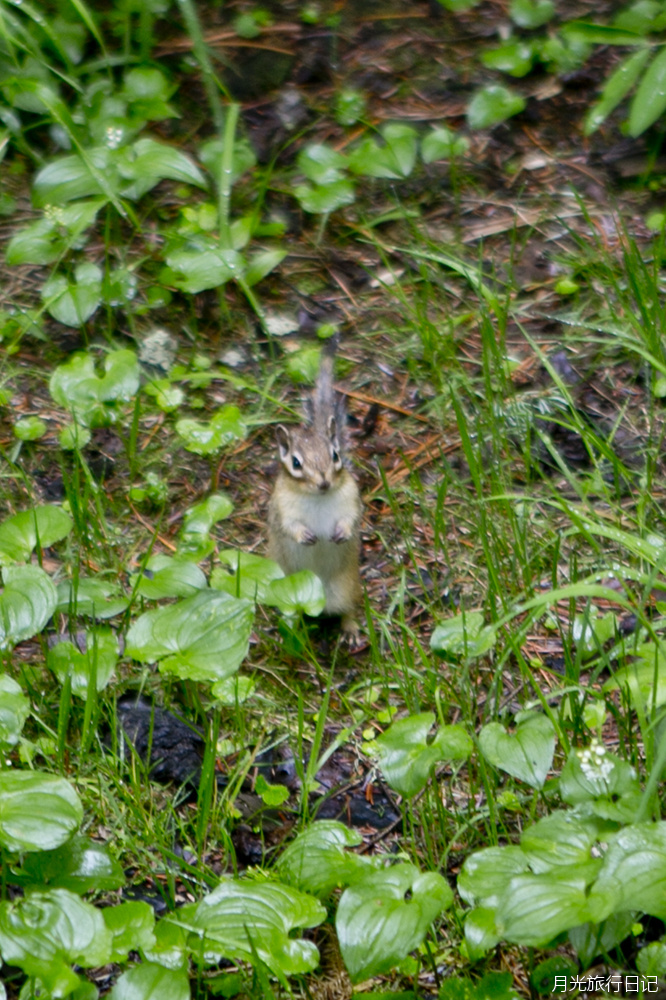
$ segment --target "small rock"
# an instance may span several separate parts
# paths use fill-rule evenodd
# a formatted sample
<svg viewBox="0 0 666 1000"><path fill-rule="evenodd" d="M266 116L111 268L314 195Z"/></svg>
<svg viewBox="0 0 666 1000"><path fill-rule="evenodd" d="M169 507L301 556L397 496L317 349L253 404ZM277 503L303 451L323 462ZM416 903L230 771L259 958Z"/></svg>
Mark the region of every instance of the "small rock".
<svg viewBox="0 0 666 1000"><path fill-rule="evenodd" d="M168 371L171 367L175 359L178 341L169 331L163 328L157 328L143 339L139 349L139 360L143 363Z"/></svg>

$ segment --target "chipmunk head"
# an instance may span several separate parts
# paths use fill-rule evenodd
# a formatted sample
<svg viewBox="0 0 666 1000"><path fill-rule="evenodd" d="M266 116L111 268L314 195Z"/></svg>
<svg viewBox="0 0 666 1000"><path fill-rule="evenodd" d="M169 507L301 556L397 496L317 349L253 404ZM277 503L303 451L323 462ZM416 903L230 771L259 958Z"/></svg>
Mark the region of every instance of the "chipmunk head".
<svg viewBox="0 0 666 1000"><path fill-rule="evenodd" d="M329 416L325 431L312 427L289 428L283 425L277 425L276 432L280 459L285 470L292 480L301 484L304 491L323 494L336 488L339 476L343 468L335 416Z"/></svg>

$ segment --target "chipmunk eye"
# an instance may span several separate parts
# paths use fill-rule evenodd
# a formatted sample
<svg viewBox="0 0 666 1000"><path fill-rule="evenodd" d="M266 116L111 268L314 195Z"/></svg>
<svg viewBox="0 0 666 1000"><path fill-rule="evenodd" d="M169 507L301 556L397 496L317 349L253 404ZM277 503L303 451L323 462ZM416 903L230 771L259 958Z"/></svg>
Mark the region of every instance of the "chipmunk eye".
<svg viewBox="0 0 666 1000"><path fill-rule="evenodd" d="M292 466L294 470L299 470L302 468L302 464L300 460L294 455L293 457L292 455Z"/></svg>
<svg viewBox="0 0 666 1000"><path fill-rule="evenodd" d="M340 460L337 450L333 449L332 454L332 459L334 463L338 463Z"/></svg>

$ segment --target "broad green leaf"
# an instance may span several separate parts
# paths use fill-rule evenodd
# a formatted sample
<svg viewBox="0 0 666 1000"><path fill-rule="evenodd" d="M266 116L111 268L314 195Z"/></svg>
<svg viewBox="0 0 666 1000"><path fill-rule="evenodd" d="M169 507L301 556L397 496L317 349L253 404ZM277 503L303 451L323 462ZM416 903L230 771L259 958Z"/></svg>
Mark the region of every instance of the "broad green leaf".
<svg viewBox="0 0 666 1000"><path fill-rule="evenodd" d="M67 982L73 963L87 968L105 965L110 959L111 934L106 928L101 911L63 888L42 892L32 891L14 902L0 902L0 950L5 961L22 969L27 975L38 977L48 991L57 996L67 996L72 989L60 993L61 983ZM75 976L72 983L79 982Z"/></svg>
<svg viewBox="0 0 666 1000"><path fill-rule="evenodd" d="M129 601L124 595L118 583L104 580L98 577L80 577L76 582L65 580L58 584L57 591L58 604L56 610L64 614L90 617L98 619L107 619L121 613L127 608Z"/></svg>
<svg viewBox="0 0 666 1000"><path fill-rule="evenodd" d="M126 655L143 662L158 663L160 670L188 679L213 682L221 680L235 672L247 654L249 646L249 638L254 616L254 609L251 602L234 598L218 591L205 590L175 604L144 613L131 626L126 639Z"/></svg>
<svg viewBox="0 0 666 1000"><path fill-rule="evenodd" d="M49 387L53 399L76 417L77 422L85 426L105 425L113 421L116 415L113 405L118 402L129 402L136 394L139 387L139 368L136 354L132 351L123 349L109 352L104 359L104 376L96 375L94 359L90 354L74 353L69 361L57 367L51 376Z"/></svg>
<svg viewBox="0 0 666 1000"><path fill-rule="evenodd" d="M316 616L323 611L326 601L322 582L315 574L308 570L304 570L278 579L274 579L268 586L265 593L264 603L276 606L283 614L290 616L301 614Z"/></svg>
<svg viewBox="0 0 666 1000"><path fill-rule="evenodd" d="M527 873L513 877L499 902L496 915L496 923L499 936L513 943L533 947L545 947L562 932L586 922L589 918L585 879L579 878L568 878L563 874L554 879L552 873L536 875Z"/></svg>
<svg viewBox="0 0 666 1000"><path fill-rule="evenodd" d="M119 905L107 907L102 911L107 928L111 931L113 937L112 946L111 961L122 961L126 959L129 952L153 948L156 942L154 931L155 921L155 915L152 908L148 903L139 901L131 901Z"/></svg>
<svg viewBox="0 0 666 1000"><path fill-rule="evenodd" d="M657 976L663 979L666 974L666 939L663 938L658 941L654 941L640 949L636 958L636 965L639 972L644 976ZM604 949L607 953L608 949Z"/></svg>
<svg viewBox="0 0 666 1000"><path fill-rule="evenodd" d="M531 71L535 53L530 43L516 39L512 39L498 47L485 50L481 56L481 60L485 66L505 72L514 77L522 77Z"/></svg>
<svg viewBox="0 0 666 1000"><path fill-rule="evenodd" d="M575 615L572 627L572 637L577 648L587 655L598 653L601 647L616 635L617 629L617 616L611 610L601 617L595 606L589 606L585 613Z"/></svg>
<svg viewBox="0 0 666 1000"><path fill-rule="evenodd" d="M511 18L519 27L531 30L539 27L551 20L555 13L555 3L551 0L511 0L509 8L509 14Z"/></svg>
<svg viewBox="0 0 666 1000"><path fill-rule="evenodd" d="M431 638L431 649L443 655L448 654L457 658L461 655L467 659L475 658L483 655L494 646L496 639L495 629L491 626L484 626L484 620L481 612L468 612L464 614L458 614L440 623L435 629Z"/></svg>
<svg viewBox="0 0 666 1000"><path fill-rule="evenodd" d="M230 516L233 510L233 503L224 493L212 495L200 504L196 505L185 512L178 550L178 555L196 561L204 558L214 550L215 545L209 534L215 523Z"/></svg>
<svg viewBox="0 0 666 1000"><path fill-rule="evenodd" d="M243 959L252 963L253 951L283 983L287 976L303 974L313 970L319 962L319 952L312 942L291 936L296 929L318 926L326 917L326 910L319 901L295 889L279 883L263 883L225 879L195 907L191 924L197 933L191 944L194 959L199 961L202 947L204 964L218 964L223 957L232 960Z"/></svg>
<svg viewBox="0 0 666 1000"><path fill-rule="evenodd" d="M209 455L235 441L244 439L247 434L247 426L238 407L231 405L226 405L216 412L207 424L187 417L176 422L176 431L184 439L186 450L201 455Z"/></svg>
<svg viewBox="0 0 666 1000"><path fill-rule="evenodd" d="M495 722L485 725L479 735L479 746L483 755L489 763L536 788L542 788L552 764L555 745L555 736L552 724L546 716L534 713L521 713L514 735L509 735L501 724Z"/></svg>
<svg viewBox="0 0 666 1000"><path fill-rule="evenodd" d="M287 360L287 371L293 381L299 384L314 384L321 365L321 347L303 347L298 350L290 354Z"/></svg>
<svg viewBox="0 0 666 1000"><path fill-rule="evenodd" d="M479 960L499 943L500 938L497 931L495 920L495 913L493 909L480 907L471 911L466 915L464 927L465 945L468 957L473 963Z"/></svg>
<svg viewBox="0 0 666 1000"><path fill-rule="evenodd" d="M207 289L219 287L234 278L242 276L245 265L243 259L237 251L232 249L209 249L199 250L176 250L166 256L166 263L173 273L173 284L178 288L191 294L195 294Z"/></svg>
<svg viewBox="0 0 666 1000"><path fill-rule="evenodd" d="M158 921L154 928L155 943L151 946L142 948L142 955L147 962L156 963L169 969L187 969L188 953L186 932L183 927L167 918ZM179 920L178 915L174 915L174 921Z"/></svg>
<svg viewBox="0 0 666 1000"><path fill-rule="evenodd" d="M480 903L487 907L495 907L513 877L526 871L528 867L528 858L520 847L514 845L502 846L495 846L476 851L465 860L457 882L458 892L467 903L475 906Z"/></svg>
<svg viewBox="0 0 666 1000"><path fill-rule="evenodd" d="M169 597L188 597L207 587L206 577L201 569L190 560L174 558L159 553L149 559L140 578L137 573L130 577L130 585L137 588L137 593L150 600L157 600Z"/></svg>
<svg viewBox="0 0 666 1000"><path fill-rule="evenodd" d="M362 118L366 110L367 102L365 96L361 90L354 88L343 88L337 92L335 104L335 118L338 124L344 126L349 126L354 124Z"/></svg>
<svg viewBox="0 0 666 1000"><path fill-rule="evenodd" d="M38 440L43 437L47 429L47 425L44 421L37 417L32 416L19 419L14 425L13 430L15 437L22 441L31 441Z"/></svg>
<svg viewBox="0 0 666 1000"><path fill-rule="evenodd" d="M600 100L590 108L585 120L584 131L585 135L590 135L602 124L611 112L615 109L634 86L641 74L651 54L651 49L646 47L630 55L622 61L608 79L603 89Z"/></svg>
<svg viewBox="0 0 666 1000"><path fill-rule="evenodd" d="M346 167L348 162L347 158L322 142L305 146L298 155L297 162L299 170L311 181L316 185L324 186L340 180L344 177L343 171Z"/></svg>
<svg viewBox="0 0 666 1000"><path fill-rule="evenodd" d="M469 147L469 142L465 137L442 125L429 133L423 138L421 145L421 154L423 162L427 164L441 160L453 158L464 154Z"/></svg>
<svg viewBox="0 0 666 1000"><path fill-rule="evenodd" d="M4 588L0 595L0 650L10 649L15 645L32 637L42 630L55 610L57 600L55 587L45 572L37 566L7 567L3 571Z"/></svg>
<svg viewBox="0 0 666 1000"><path fill-rule="evenodd" d="M211 688L211 695L216 701L225 706L235 708L247 701L254 693L256 689L256 684L251 678L235 675L215 683Z"/></svg>
<svg viewBox="0 0 666 1000"><path fill-rule="evenodd" d="M256 165L256 158L253 148L247 140L237 137L234 142L231 177L230 179L232 184ZM205 141L199 149L199 157L209 171L217 181L220 176L221 162L224 149L224 141L221 137Z"/></svg>
<svg viewBox="0 0 666 1000"><path fill-rule="evenodd" d="M666 48L662 48L647 68L632 102L629 116L628 131L632 137L637 137L656 121L660 118L666 108Z"/></svg>
<svg viewBox="0 0 666 1000"><path fill-rule="evenodd" d="M87 698L89 683L94 675L96 691L101 691L107 686L112 676L119 657L118 642L116 636L108 629L88 630L85 634L86 651L82 652L69 640L59 642L48 651L47 665L56 675L62 685L68 679L71 679L71 692L81 698Z"/></svg>
<svg viewBox="0 0 666 1000"><path fill-rule="evenodd" d="M6 674L0 674L0 744L14 746L18 741L25 722L30 712L30 702L23 692L19 684Z"/></svg>
<svg viewBox="0 0 666 1000"><path fill-rule="evenodd" d="M417 133L411 126L396 123L386 125L379 131L384 142L381 146L375 139L367 137L353 150L349 158L349 168L353 173L368 176L402 179L409 176L414 168L417 152Z"/></svg>
<svg viewBox="0 0 666 1000"><path fill-rule="evenodd" d="M311 214L323 214L327 215L339 208L353 203L355 199L355 191L353 183L345 178L323 185L299 184L292 190L303 210Z"/></svg>
<svg viewBox="0 0 666 1000"><path fill-rule="evenodd" d="M591 898L598 897L612 900L612 911L633 910L648 913L662 920L666 919L666 821L652 823L643 823L625 827L615 834L604 857L601 872L591 891Z"/></svg>
<svg viewBox="0 0 666 1000"><path fill-rule="evenodd" d="M284 578L284 573L277 563L266 558L238 550L223 550L217 555L221 566L214 569L211 575L211 587L238 597L242 597L260 603L267 603L270 599L269 588L272 581Z"/></svg>
<svg viewBox="0 0 666 1000"><path fill-rule="evenodd" d="M580 40L590 44L627 46L632 45L643 45L645 31L636 31L626 26L619 26L596 24L583 21L572 21L563 25L560 33L567 39Z"/></svg>
<svg viewBox="0 0 666 1000"><path fill-rule="evenodd" d="M185 971L172 970L161 965L148 962L127 970L119 977L109 995L109 1000L190 1000L191 994L189 979Z"/></svg>
<svg viewBox="0 0 666 1000"><path fill-rule="evenodd" d="M47 548L66 537L72 529L73 523L71 517L60 507L53 505L45 505L28 510L9 517L0 523L0 566L28 560L38 543L42 549Z"/></svg>
<svg viewBox="0 0 666 1000"><path fill-rule="evenodd" d="M347 886L367 874L369 868L376 868L383 864L382 859L354 854L347 849L362 844L363 838L359 833L335 821L322 820L315 822L301 833L296 838L283 852L278 861L277 868L283 880L301 890L322 897L327 896L337 887Z"/></svg>
<svg viewBox="0 0 666 1000"><path fill-rule="evenodd" d="M465 759L470 756L473 746L472 742L462 726L442 726L429 743L428 736L435 719L434 713L421 713L395 722L376 741L380 767L388 784L400 794L407 797L417 794L425 785L435 764L444 759Z"/></svg>
<svg viewBox="0 0 666 1000"><path fill-rule="evenodd" d="M520 846L527 856L531 870L537 874L553 872L554 877L559 877L568 868L576 866L578 875L588 869L590 882L595 877L601 864L600 859L592 856L592 848L600 839L600 825L591 818L584 819L569 812L557 810L530 826L522 834Z"/></svg>
<svg viewBox="0 0 666 1000"><path fill-rule="evenodd" d="M597 955L604 956L608 954L631 934L632 927L636 920L636 913L632 911L612 913L600 923L589 922L574 928L570 929L568 937L581 964L587 969Z"/></svg>
<svg viewBox="0 0 666 1000"><path fill-rule="evenodd" d="M0 773L0 843L8 850L17 852L50 850L63 844L77 828L83 817L82 805L74 789L65 779L48 773L10 770Z"/></svg>
<svg viewBox="0 0 666 1000"><path fill-rule="evenodd" d="M524 110L526 103L523 97L500 85L490 85L477 92L472 99L467 110L467 118L469 126L474 129L480 129L489 128L519 113Z"/></svg>
<svg viewBox="0 0 666 1000"><path fill-rule="evenodd" d="M412 864L399 864L390 868L369 874L343 891L336 914L336 929L344 961L353 983L388 971L404 959L421 944L432 923L453 901L453 893L444 878L435 872L421 873Z"/></svg>
<svg viewBox="0 0 666 1000"><path fill-rule="evenodd" d="M95 172L104 176L112 191L118 192L119 177L115 161L114 151L104 144L85 151L88 163L78 154L69 155L51 162L39 171L33 181L33 201L37 206L62 205L75 199L102 196L106 194Z"/></svg>
<svg viewBox="0 0 666 1000"><path fill-rule="evenodd" d="M82 201L63 206L51 205L45 208L43 218L18 231L9 242L6 255L7 263L12 264L32 263L37 264L49 264L63 256L66 250L83 244L82 235L93 223L99 210L105 202L100 198L88 201Z"/></svg>
<svg viewBox="0 0 666 1000"><path fill-rule="evenodd" d="M626 823L633 819L641 801L640 783L634 770L629 763L606 751L604 746L594 741L587 749L572 750L561 773L559 785L563 800L585 812L594 814L602 818Z"/></svg>
<svg viewBox="0 0 666 1000"><path fill-rule="evenodd" d="M118 171L125 181L121 189L122 195L136 201L163 179L169 179L203 188L207 186L205 179L192 159L180 150L157 141L149 137L142 137L131 145L120 150L117 162Z"/></svg>
<svg viewBox="0 0 666 1000"><path fill-rule="evenodd" d="M65 325L74 327L81 326L93 315L101 302L102 271L97 265L88 262L79 265L75 268L73 282L61 274L55 274L46 281L42 288L41 296L49 313L57 320Z"/></svg>
<svg viewBox="0 0 666 1000"><path fill-rule="evenodd" d="M666 703L666 645L661 641L639 643L632 653L633 659L625 666L615 671L611 677L604 685L604 691L621 690L629 695L632 706L650 710L655 709Z"/></svg>
<svg viewBox="0 0 666 1000"><path fill-rule="evenodd" d="M123 75L123 96L132 103L157 98L166 101L169 97L172 89L165 75L158 68L141 66L130 69Z"/></svg>
<svg viewBox="0 0 666 1000"><path fill-rule="evenodd" d="M251 287L260 281L278 266L288 253L287 249L274 249L257 253L249 260L245 271L244 278L245 283Z"/></svg>
<svg viewBox="0 0 666 1000"><path fill-rule="evenodd" d="M105 891L116 889L124 885L125 877L122 868L118 862L110 856L105 846L81 835L77 835L68 840L61 846L55 849L36 852L27 855L21 868L17 874L21 883L29 886L53 889L58 888L66 889L81 895L92 890Z"/></svg>

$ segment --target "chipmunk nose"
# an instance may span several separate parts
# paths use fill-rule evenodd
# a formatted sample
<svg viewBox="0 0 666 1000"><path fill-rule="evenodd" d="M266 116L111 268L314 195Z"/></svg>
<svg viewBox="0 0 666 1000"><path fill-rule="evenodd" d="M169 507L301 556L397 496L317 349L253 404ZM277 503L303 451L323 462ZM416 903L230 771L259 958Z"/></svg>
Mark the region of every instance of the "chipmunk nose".
<svg viewBox="0 0 666 1000"><path fill-rule="evenodd" d="M322 479L318 485L318 489L322 492L326 492L330 487L330 481L326 479Z"/></svg>

